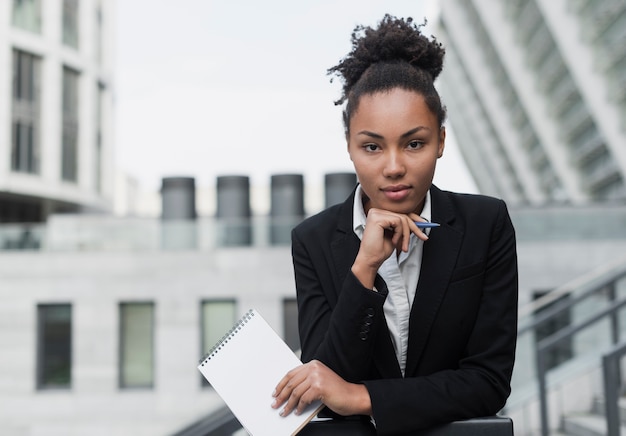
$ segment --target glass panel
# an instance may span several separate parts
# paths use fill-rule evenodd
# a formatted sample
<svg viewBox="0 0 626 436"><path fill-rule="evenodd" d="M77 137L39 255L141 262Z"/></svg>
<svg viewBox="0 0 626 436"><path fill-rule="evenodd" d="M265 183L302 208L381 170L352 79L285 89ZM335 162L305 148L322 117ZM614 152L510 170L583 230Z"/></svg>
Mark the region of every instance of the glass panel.
<svg viewBox="0 0 626 436"><path fill-rule="evenodd" d="M101 2L99 0L96 2L95 13L96 15L95 20L95 24L96 28L95 33L95 47L96 59L98 63L102 63L103 57L103 10Z"/></svg>
<svg viewBox="0 0 626 436"><path fill-rule="evenodd" d="M120 309L120 387L127 388L133 388L152 387L154 383L154 303L121 303Z"/></svg>
<svg viewBox="0 0 626 436"><path fill-rule="evenodd" d="M13 0L12 23L14 26L26 30L37 33L41 33L41 5L39 0Z"/></svg>
<svg viewBox="0 0 626 436"><path fill-rule="evenodd" d="M78 48L79 39L78 10L79 7L78 0L63 0L62 31L62 43L73 48Z"/></svg>
<svg viewBox="0 0 626 436"><path fill-rule="evenodd" d="M201 338L202 343L201 356L204 356L224 335L236 323L236 302L233 300L208 300L201 303L201 323L202 327ZM204 386L209 384L204 377L200 377Z"/></svg>
<svg viewBox="0 0 626 436"><path fill-rule="evenodd" d="M12 140L11 151L11 170L16 171L37 174L40 166L39 159L39 93L38 89L39 79L39 58L31 54L17 50L13 50L13 61L12 120L11 124L12 128L11 136Z"/></svg>
<svg viewBox="0 0 626 436"><path fill-rule="evenodd" d="M97 192L102 193L102 167L103 127L103 105L105 89L103 85L99 84L96 91L96 121L95 119L96 129L95 147L94 156L94 186Z"/></svg>
<svg viewBox="0 0 626 436"><path fill-rule="evenodd" d="M62 87L63 92L62 99L62 179L66 181L77 181L78 167L78 102L79 76L78 72L64 66L63 70Z"/></svg>
<svg viewBox="0 0 626 436"><path fill-rule="evenodd" d="M283 300L284 339L288 346L294 351L300 350L300 345L298 323L298 313L297 300L294 298Z"/></svg>
<svg viewBox="0 0 626 436"><path fill-rule="evenodd" d="M39 305L38 310L37 387L41 389L48 388L69 388L71 383L71 304L54 304L52 305Z"/></svg>

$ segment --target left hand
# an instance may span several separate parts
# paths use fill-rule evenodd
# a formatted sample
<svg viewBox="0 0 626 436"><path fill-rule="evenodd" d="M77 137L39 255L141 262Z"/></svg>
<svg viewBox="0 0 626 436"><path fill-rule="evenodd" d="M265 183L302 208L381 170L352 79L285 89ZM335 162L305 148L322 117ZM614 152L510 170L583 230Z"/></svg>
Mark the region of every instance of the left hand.
<svg viewBox="0 0 626 436"><path fill-rule="evenodd" d="M281 416L286 416L293 411L297 414L302 413L305 408L315 400L319 400L336 413L343 416L358 414L371 415L371 403L368 391L364 385L351 383L345 381L333 371L317 359L290 370L276 386L273 396L276 398L271 407L276 409L285 404L280 413Z"/></svg>

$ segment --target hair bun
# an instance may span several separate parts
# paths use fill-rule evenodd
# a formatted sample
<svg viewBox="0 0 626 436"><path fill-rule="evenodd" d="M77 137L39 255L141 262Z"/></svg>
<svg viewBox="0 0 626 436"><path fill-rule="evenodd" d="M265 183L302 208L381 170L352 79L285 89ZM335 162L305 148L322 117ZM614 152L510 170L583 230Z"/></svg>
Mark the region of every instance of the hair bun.
<svg viewBox="0 0 626 436"><path fill-rule="evenodd" d="M441 44L437 42L433 35L430 39L423 35L421 30L427 24L426 20L420 25L415 24L412 18L398 18L386 14L375 29L371 27L359 25L354 30L351 37L352 45L352 50L339 64L329 69L328 74L336 74L344 79L344 96L370 65L383 62L406 62L415 67L426 71L434 81L442 70L445 50Z"/></svg>

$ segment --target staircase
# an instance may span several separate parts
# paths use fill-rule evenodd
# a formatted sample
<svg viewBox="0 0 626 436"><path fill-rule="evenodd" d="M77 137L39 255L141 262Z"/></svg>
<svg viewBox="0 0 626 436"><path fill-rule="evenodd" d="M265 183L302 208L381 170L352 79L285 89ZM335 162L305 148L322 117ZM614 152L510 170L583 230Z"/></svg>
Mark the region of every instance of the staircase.
<svg viewBox="0 0 626 436"><path fill-rule="evenodd" d="M595 399L593 407L588 413L584 413L572 414L564 417L561 424L562 434L566 436L603 436L607 435L607 424L605 416L605 405L603 399ZM626 436L626 397L621 397L618 403L618 407L620 418L620 434Z"/></svg>
<svg viewBox="0 0 626 436"><path fill-rule="evenodd" d="M547 436L551 435L584 436L595 435L626 436L626 400L624 396L623 358L626 354L626 258L581 277L547 294L527 307L521 307L518 337L518 350L512 384L512 394L503 413L514 418L516 436L533 435Z"/></svg>

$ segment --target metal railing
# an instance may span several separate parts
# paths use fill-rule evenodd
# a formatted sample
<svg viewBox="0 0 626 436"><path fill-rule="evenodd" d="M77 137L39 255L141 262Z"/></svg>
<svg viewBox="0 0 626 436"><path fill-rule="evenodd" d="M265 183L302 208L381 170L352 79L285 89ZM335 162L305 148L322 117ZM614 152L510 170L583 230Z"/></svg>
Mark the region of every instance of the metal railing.
<svg viewBox="0 0 626 436"><path fill-rule="evenodd" d="M616 346L610 351L604 355L602 359L603 367L603 377L605 393L605 399L607 430L607 436L620 436L620 417L618 401L620 393L621 378L620 363L621 358L626 354L626 341L620 345Z"/></svg>
<svg viewBox="0 0 626 436"><path fill-rule="evenodd" d="M547 398L548 394L547 374L550 369L547 361L548 353L564 343L569 343L578 335L603 321L608 321L610 342L615 346L620 340L619 311L626 306L626 295L618 296L617 287L621 280L626 279L626 259L612 264L599 271L595 271L553 291L520 311L523 320L518 331L518 338L524 335L533 335L537 338L537 333L540 328L578 305L584 304L586 317L563 328L543 339L534 341L534 356L536 374L528 379L536 379L540 411L541 435L547 436L550 430ZM589 299L607 299L605 307L598 308L593 312L593 305ZM611 381L620 380L619 365L616 370L611 362ZM607 397L615 395L611 392L605 391L607 402L614 401Z"/></svg>
<svg viewBox="0 0 626 436"><path fill-rule="evenodd" d="M548 370L545 357L547 352L582 331L593 325L608 316L612 317L617 315L617 311L626 305L626 298L614 302L610 307L599 312L580 324L568 327L540 341L537 345L537 353L536 351L540 407L541 429L542 436L549 436L549 431L547 389L547 383L546 378Z"/></svg>

